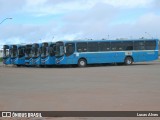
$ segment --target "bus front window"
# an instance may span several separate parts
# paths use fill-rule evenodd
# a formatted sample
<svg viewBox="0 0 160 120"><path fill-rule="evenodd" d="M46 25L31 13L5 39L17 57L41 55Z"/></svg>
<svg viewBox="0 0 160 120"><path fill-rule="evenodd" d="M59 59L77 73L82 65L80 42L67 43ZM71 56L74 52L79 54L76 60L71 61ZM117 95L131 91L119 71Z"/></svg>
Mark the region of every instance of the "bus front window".
<svg viewBox="0 0 160 120"><path fill-rule="evenodd" d="M64 46L60 44L58 45L56 45L56 57L60 57L64 55Z"/></svg>
<svg viewBox="0 0 160 120"><path fill-rule="evenodd" d="M11 50L11 57L14 58L17 56L17 50L13 48Z"/></svg>
<svg viewBox="0 0 160 120"><path fill-rule="evenodd" d="M48 56L50 51L49 50L50 47L46 47L46 56Z"/></svg>
<svg viewBox="0 0 160 120"><path fill-rule="evenodd" d="M46 57L46 47L44 46L42 46L42 52L41 50L42 54L42 57Z"/></svg>
<svg viewBox="0 0 160 120"><path fill-rule="evenodd" d="M24 48L22 47L21 46L18 50L18 56L19 58L24 57L25 53L24 55Z"/></svg>
<svg viewBox="0 0 160 120"><path fill-rule="evenodd" d="M27 60L28 59L32 57L32 48L31 47L33 46L30 45L28 46L26 46L26 51L25 49L26 55Z"/></svg>
<svg viewBox="0 0 160 120"><path fill-rule="evenodd" d="M6 49L4 47L3 52L3 56L5 59L6 55Z"/></svg>
<svg viewBox="0 0 160 120"><path fill-rule="evenodd" d="M3 51L3 57L5 58L10 56L9 51L9 46L4 46Z"/></svg>
<svg viewBox="0 0 160 120"><path fill-rule="evenodd" d="M50 47L48 49L49 55L51 56L55 56L56 47L55 44L54 44L50 45Z"/></svg>
<svg viewBox="0 0 160 120"><path fill-rule="evenodd" d="M26 49L26 56L29 57L30 57L30 49Z"/></svg>
<svg viewBox="0 0 160 120"><path fill-rule="evenodd" d="M3 55L5 57L9 57L9 50L8 49L4 49L3 52L4 52Z"/></svg>
<svg viewBox="0 0 160 120"><path fill-rule="evenodd" d="M3 51L3 56L4 58L7 57L7 49L4 48Z"/></svg>
<svg viewBox="0 0 160 120"><path fill-rule="evenodd" d="M38 48L37 47L33 47L32 51L33 57L38 57Z"/></svg>
<svg viewBox="0 0 160 120"><path fill-rule="evenodd" d="M42 44L41 53L41 57L44 58L48 55L48 50L47 52L48 47L48 43L44 43Z"/></svg>

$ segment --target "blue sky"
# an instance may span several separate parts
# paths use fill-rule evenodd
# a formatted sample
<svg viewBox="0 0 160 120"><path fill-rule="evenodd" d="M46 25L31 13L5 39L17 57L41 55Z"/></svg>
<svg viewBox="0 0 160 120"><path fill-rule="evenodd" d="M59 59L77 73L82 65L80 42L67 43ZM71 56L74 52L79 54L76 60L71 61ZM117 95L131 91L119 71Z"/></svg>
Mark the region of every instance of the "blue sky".
<svg viewBox="0 0 160 120"><path fill-rule="evenodd" d="M7 20L0 24L0 45L7 44L32 43L36 42L51 41L63 40L86 39L97 39L108 38L112 39L121 38L139 38L143 37L148 38L154 37L156 38L160 38L160 0L0 0L0 23L4 19L10 17L14 19L10 20Z"/></svg>

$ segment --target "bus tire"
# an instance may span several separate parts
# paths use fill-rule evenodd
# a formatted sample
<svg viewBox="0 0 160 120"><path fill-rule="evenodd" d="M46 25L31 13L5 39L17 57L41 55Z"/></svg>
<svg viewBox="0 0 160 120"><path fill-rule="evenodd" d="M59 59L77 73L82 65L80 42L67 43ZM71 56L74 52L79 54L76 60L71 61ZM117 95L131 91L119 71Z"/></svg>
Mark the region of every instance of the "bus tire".
<svg viewBox="0 0 160 120"><path fill-rule="evenodd" d="M88 62L84 59L79 59L78 64L79 67L86 67L87 63Z"/></svg>
<svg viewBox="0 0 160 120"><path fill-rule="evenodd" d="M124 61L124 64L127 65L131 65L133 62L133 58L131 57L126 57Z"/></svg>

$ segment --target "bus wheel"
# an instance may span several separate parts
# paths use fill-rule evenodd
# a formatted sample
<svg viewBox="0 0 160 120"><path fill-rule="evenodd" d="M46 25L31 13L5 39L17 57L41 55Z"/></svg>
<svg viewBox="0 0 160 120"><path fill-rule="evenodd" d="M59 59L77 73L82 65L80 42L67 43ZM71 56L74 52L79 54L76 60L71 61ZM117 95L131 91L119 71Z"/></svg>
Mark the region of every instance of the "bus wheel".
<svg viewBox="0 0 160 120"><path fill-rule="evenodd" d="M133 61L132 57L126 57L124 62L126 66L127 65L131 65L133 62Z"/></svg>
<svg viewBox="0 0 160 120"><path fill-rule="evenodd" d="M80 59L78 62L78 66L81 67L86 67L87 63L85 59Z"/></svg>

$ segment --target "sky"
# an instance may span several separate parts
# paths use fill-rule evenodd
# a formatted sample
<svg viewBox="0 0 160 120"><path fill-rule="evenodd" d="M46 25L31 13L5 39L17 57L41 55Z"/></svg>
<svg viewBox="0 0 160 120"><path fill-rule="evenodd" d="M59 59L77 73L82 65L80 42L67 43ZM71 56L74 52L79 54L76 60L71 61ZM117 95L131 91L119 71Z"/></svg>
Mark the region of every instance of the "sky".
<svg viewBox="0 0 160 120"><path fill-rule="evenodd" d="M4 21L0 25L0 45L7 44L13 44L30 43L50 41L66 40L95 39L112 39L123 38L127 39L142 38L160 38L160 0L0 0L0 22ZM5 18L13 18L11 19L7 19L3 21Z"/></svg>

